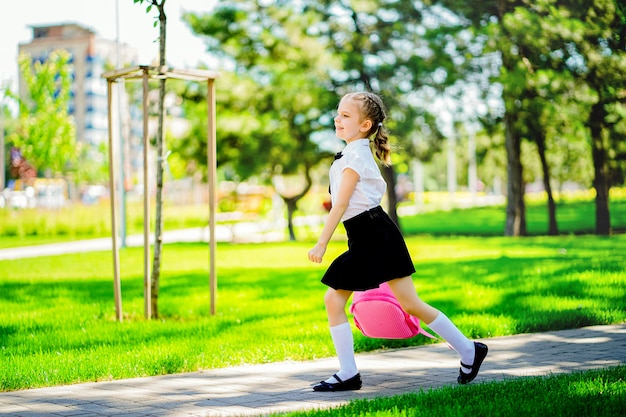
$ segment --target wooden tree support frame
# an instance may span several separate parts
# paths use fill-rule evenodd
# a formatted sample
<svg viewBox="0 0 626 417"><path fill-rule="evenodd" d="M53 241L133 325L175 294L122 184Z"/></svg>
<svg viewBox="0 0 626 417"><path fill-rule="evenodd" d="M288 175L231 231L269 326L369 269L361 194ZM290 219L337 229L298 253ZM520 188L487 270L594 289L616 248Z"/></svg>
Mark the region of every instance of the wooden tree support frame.
<svg viewBox="0 0 626 417"><path fill-rule="evenodd" d="M210 312L213 316L216 311L216 300L217 280L215 268L215 255L216 251L215 230L216 194L216 130L215 79L220 76L217 72L195 69L174 69L167 67L141 66L133 66L106 72L101 76L107 80L108 110L109 172L110 187L112 242L114 282L114 295L117 321L123 321L121 284L120 278L118 222L116 188L117 182L115 158L116 154L116 148L113 138L112 99L112 84L121 80L141 80L143 85L143 160L144 232L143 236L144 258L144 305L146 320L151 317L150 249L150 241L149 234L150 230L148 172L148 151L149 147L148 134L148 89L150 80L174 79L201 82L207 82L207 88L208 126L207 143L209 207L209 270Z"/></svg>

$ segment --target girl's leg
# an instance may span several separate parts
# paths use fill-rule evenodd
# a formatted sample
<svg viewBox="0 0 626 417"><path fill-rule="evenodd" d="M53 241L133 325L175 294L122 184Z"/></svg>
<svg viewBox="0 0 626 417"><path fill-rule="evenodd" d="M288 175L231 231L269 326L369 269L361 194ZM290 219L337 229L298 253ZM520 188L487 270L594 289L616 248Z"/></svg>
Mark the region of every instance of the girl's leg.
<svg viewBox="0 0 626 417"><path fill-rule="evenodd" d="M432 323L441 313L440 311L421 300L418 295L411 277L405 277L388 281L389 286L405 311L410 314L418 318L426 324Z"/></svg>
<svg viewBox="0 0 626 417"><path fill-rule="evenodd" d="M355 360L353 334L345 310L347 302L352 292L345 290L336 290L329 288L325 295L324 300L327 312L332 340L338 357L340 369L336 374L343 382L355 376L358 372ZM325 381L332 384L340 381L332 377Z"/></svg>
<svg viewBox="0 0 626 417"><path fill-rule="evenodd" d="M345 310L348 300L352 294L352 291L344 290L336 290L329 287L324 297L324 301L327 313L330 328L348 322L348 318Z"/></svg>
<svg viewBox="0 0 626 417"><path fill-rule="evenodd" d="M476 344L463 335L445 314L421 300L416 291L411 277L403 277L405 278L395 279L388 282L388 283L394 294L406 312L418 318L429 326L428 327L445 339L460 356L462 366L461 369L462 373L468 375L477 373L478 369L473 372L472 365L475 364L476 355ZM486 345L480 344L481 350L484 346L484 353L481 351L478 363L476 364L478 368L486 355ZM465 368L463 364L470 366Z"/></svg>

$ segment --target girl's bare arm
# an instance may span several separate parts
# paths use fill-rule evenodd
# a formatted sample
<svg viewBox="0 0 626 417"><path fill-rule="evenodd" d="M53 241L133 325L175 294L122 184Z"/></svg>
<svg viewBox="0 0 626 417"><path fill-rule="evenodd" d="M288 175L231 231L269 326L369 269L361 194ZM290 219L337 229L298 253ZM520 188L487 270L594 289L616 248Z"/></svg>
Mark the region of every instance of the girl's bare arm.
<svg viewBox="0 0 626 417"><path fill-rule="evenodd" d="M337 196L327 218L326 222L319 238L315 246L308 253L309 260L316 263L321 263L323 257L325 253L327 246L347 207L350 199L356 187L359 177L355 171L350 168L346 168L343 172Z"/></svg>

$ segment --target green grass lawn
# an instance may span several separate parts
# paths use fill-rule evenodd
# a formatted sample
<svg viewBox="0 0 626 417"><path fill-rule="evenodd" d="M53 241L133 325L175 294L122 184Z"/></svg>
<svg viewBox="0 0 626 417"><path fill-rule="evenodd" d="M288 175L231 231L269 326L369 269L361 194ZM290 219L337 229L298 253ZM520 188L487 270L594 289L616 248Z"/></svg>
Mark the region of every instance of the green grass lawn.
<svg viewBox="0 0 626 417"><path fill-rule="evenodd" d="M400 222L404 233L409 234L459 235L482 236L503 236L506 218L505 207L501 206L495 206L428 212L416 215L402 217ZM573 201L558 205L556 214L559 234L593 234L595 229L595 207L593 201ZM527 207L526 218L528 235L546 235L548 230L548 217L546 205L542 203L529 203ZM610 205L611 224L614 231L621 233L626 232L626 199L615 199Z"/></svg>
<svg viewBox="0 0 626 417"><path fill-rule="evenodd" d="M167 244L164 250L158 320L144 321L142 248L123 248L121 258L124 322L115 322L111 253L101 252L0 261L0 390L5 391L83 382L117 379L286 360L305 360L334 355L322 300L325 287L318 281L329 262L346 248L340 229L321 266L312 264L305 259L312 242L292 242L265 244L218 244L218 282L217 315L209 315L208 254L207 244ZM625 234L608 237L593 236L594 214L592 202L569 202L558 210L560 237L539 236L547 229L544 205L529 205L527 214L529 237L519 238L502 237L505 216L502 206L428 213L400 218L417 271L413 278L419 293L428 302L441 309L471 338L573 328L588 325L626 322ZM434 390L396 397L357 401L336 409L288 414L292 416L352 416L401 417L417 415L457 416L482 415L623 416L626 412L626 366L568 375L497 382ZM0 211L0 248L109 236L107 207L95 212L59 212L45 219L36 210L23 217L17 212ZM357 352L430 343L431 339L385 340L365 338L354 328ZM204 207L183 210L175 221L166 220L166 230L203 225ZM626 230L626 202L619 200L611 203L612 224L617 233ZM301 239L314 239L320 231L307 225L296 232ZM133 217L129 224L129 233L141 232L142 223Z"/></svg>
<svg viewBox="0 0 626 417"><path fill-rule="evenodd" d="M623 417L626 412L626 366L555 376L514 379L501 382L491 382L458 387L449 387L392 397L353 401L347 405L325 410L285 413L284 417L396 417L419 416L455 417L482 416L495 417L499 416L560 417L584 416L595 417Z"/></svg>
<svg viewBox="0 0 626 417"><path fill-rule="evenodd" d="M96 205L86 206L80 204L72 205L59 209L28 209L18 210L8 209L0 210L0 248L4 248L35 245L105 237L111 237L111 222L110 205L101 203ZM164 205L164 230L172 230L206 226L208 222L208 209L207 205L195 206ZM143 203L133 203L128 205L126 226L127 234L143 234ZM150 230L154 230L154 214L152 214Z"/></svg>
<svg viewBox="0 0 626 417"><path fill-rule="evenodd" d="M344 242L332 242L323 265L310 264L305 256L312 243L294 242L272 244L218 245L218 282L217 315L209 315L208 254L207 244L186 244L166 245L163 260L159 320L143 320L142 248L123 249L121 259L124 323L115 322L111 253L103 252L0 261L0 389L5 390L193 371L201 369L288 360L305 360L334 355L323 305L324 286L318 281L328 263L346 247ZM626 236L603 237L585 236L512 238L498 237L436 237L416 236L406 239L416 264L415 284L423 298L446 313L471 338L571 328L595 324L620 323L626 321L626 279L623 261L626 250ZM355 330L356 351L431 343L430 339L420 337L394 341L364 338Z"/></svg>
<svg viewBox="0 0 626 417"><path fill-rule="evenodd" d="M24 210L0 210L0 248L34 245L93 238L110 237L110 208L106 203L92 206L76 205L57 210L28 209ZM504 235L505 217L505 206L493 206L445 211L433 211L410 216L403 216L400 220L403 232L407 235L419 234L469 236L500 236ZM560 234L593 234L595 226L595 206L592 200L582 200L572 199L557 205L557 220ZM205 205L191 206L179 206L167 204L164 208L164 230L172 230L206 226L208 222L208 209ZM526 218L528 235L546 235L548 219L545 202L530 201L527 205ZM610 204L611 222L613 230L617 233L626 233L626 191L619 193L616 190ZM128 205L126 227L127 234L143 234L143 206L137 202ZM296 234L299 240L309 240L316 239L322 228L308 226L297 227ZM296 216L307 214L323 215L323 212L296 212ZM289 236L285 229L285 240ZM149 230L154 231L154 223ZM228 222L217 222L223 224Z"/></svg>

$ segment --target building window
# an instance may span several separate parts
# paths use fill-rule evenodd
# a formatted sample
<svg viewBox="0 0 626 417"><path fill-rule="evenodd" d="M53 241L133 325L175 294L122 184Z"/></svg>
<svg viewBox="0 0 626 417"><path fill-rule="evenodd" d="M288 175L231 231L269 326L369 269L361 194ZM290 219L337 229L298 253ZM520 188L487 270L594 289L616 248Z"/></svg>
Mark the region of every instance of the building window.
<svg viewBox="0 0 626 417"><path fill-rule="evenodd" d="M48 37L48 28L35 28L33 31L33 36L35 39L40 38L44 38Z"/></svg>

